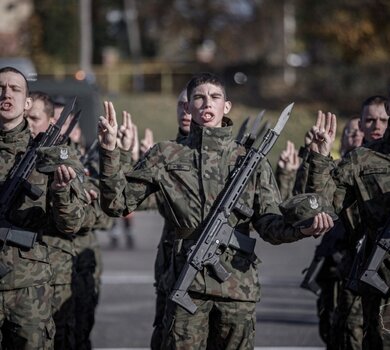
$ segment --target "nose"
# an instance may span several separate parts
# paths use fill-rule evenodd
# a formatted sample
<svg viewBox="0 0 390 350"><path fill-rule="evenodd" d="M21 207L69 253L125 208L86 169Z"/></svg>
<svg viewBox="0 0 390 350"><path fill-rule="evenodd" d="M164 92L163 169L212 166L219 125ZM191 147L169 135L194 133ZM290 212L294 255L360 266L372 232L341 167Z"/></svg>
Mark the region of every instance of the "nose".
<svg viewBox="0 0 390 350"><path fill-rule="evenodd" d="M205 106L211 106L212 97L207 95L206 95L204 99L204 102Z"/></svg>
<svg viewBox="0 0 390 350"><path fill-rule="evenodd" d="M380 118L376 118L378 119L375 119L374 123L374 127L375 129L379 129L380 128L380 124L381 122Z"/></svg>
<svg viewBox="0 0 390 350"><path fill-rule="evenodd" d="M2 90L2 96L5 97L9 97L11 92L11 88L8 85L7 83L7 85L3 86L1 90Z"/></svg>

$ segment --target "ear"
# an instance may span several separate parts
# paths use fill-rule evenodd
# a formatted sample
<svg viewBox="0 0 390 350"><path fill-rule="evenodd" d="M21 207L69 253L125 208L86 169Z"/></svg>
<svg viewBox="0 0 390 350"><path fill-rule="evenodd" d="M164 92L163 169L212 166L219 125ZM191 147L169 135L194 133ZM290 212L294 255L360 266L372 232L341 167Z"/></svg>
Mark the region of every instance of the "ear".
<svg viewBox="0 0 390 350"><path fill-rule="evenodd" d="M24 111L25 110L30 110L33 104L32 98L28 97L27 96L25 103Z"/></svg>
<svg viewBox="0 0 390 350"><path fill-rule="evenodd" d="M225 101L224 112L225 115L229 113L232 107L232 105L231 101Z"/></svg>

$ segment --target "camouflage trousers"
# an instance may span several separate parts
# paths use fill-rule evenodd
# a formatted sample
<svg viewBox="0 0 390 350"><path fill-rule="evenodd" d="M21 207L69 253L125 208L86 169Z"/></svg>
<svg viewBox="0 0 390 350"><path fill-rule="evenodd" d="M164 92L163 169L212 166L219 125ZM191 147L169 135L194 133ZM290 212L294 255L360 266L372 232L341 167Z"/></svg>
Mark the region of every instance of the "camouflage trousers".
<svg viewBox="0 0 390 350"><path fill-rule="evenodd" d="M75 334L76 340L76 350L88 350L92 348L90 336L95 320L95 311L98 303L99 289L100 274L96 273L97 267L97 258L95 250L88 248L84 248L83 250L79 251L76 260L76 275L74 283L74 288L76 308L76 316L75 314L76 328Z"/></svg>
<svg viewBox="0 0 390 350"><path fill-rule="evenodd" d="M55 328L52 316L51 300L53 293L52 287L48 284L43 285L0 292L0 322L1 332L0 336L2 349L29 350L40 350L53 349L53 343Z"/></svg>
<svg viewBox="0 0 390 350"><path fill-rule="evenodd" d="M54 293L52 305L53 309L53 317L56 328L56 332L54 340L54 346L55 350L63 349L64 350L69 350L76 349L75 344L75 305L72 284L53 285Z"/></svg>
<svg viewBox="0 0 390 350"><path fill-rule="evenodd" d="M191 295L192 299L198 308L194 316L172 302L168 301L166 314L164 318L164 325L167 330L161 349L188 350L186 349L197 350L209 349L212 350L245 350L254 349L255 323L255 302L249 302L230 300L209 296L198 296Z"/></svg>
<svg viewBox="0 0 390 350"><path fill-rule="evenodd" d="M362 297L363 317L364 322L363 325L363 349L365 350L380 349L390 350L390 298L383 299L376 291L371 293L364 293Z"/></svg>
<svg viewBox="0 0 390 350"><path fill-rule="evenodd" d="M341 285L340 289L332 327L332 349L337 350L358 350L362 349L363 329L363 314L360 296L354 294Z"/></svg>
<svg viewBox="0 0 390 350"><path fill-rule="evenodd" d="M339 281L333 278L329 278L325 280L322 280L320 284L321 288L321 292L317 301L317 313L319 320L319 333L321 338L326 345L326 349L332 349L332 325L334 314L336 308L337 302L337 296L339 284Z"/></svg>

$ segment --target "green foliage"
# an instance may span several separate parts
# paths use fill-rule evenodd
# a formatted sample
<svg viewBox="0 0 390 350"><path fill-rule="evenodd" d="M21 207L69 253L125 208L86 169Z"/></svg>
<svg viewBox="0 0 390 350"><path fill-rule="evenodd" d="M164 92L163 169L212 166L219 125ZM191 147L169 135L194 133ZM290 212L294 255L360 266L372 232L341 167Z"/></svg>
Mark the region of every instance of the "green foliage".
<svg viewBox="0 0 390 350"><path fill-rule="evenodd" d="M40 43L40 47L35 48L36 51L42 51L39 53L50 57L59 63L71 64L79 62L79 8L77 0L59 0L54 2L51 0L35 0L35 14L36 18L35 25L35 31L33 35L41 37L33 39L35 43Z"/></svg>
<svg viewBox="0 0 390 350"><path fill-rule="evenodd" d="M388 60L389 56L390 32L390 2L385 0L335 0L323 1L297 0L297 18L299 34L316 61L325 62L335 60L343 60L349 63L356 63Z"/></svg>

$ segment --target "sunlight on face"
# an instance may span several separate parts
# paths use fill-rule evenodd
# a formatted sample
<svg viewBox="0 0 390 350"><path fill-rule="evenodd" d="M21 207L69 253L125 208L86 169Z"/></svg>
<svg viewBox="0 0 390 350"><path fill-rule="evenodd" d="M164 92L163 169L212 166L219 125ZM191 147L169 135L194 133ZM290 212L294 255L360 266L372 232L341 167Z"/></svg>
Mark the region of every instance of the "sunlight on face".
<svg viewBox="0 0 390 350"><path fill-rule="evenodd" d="M198 85L193 91L192 91L188 109L191 114L194 121L201 126L212 127L221 127L223 116L229 112L231 108L231 104L230 101L226 101L224 93L221 87L209 83Z"/></svg>

